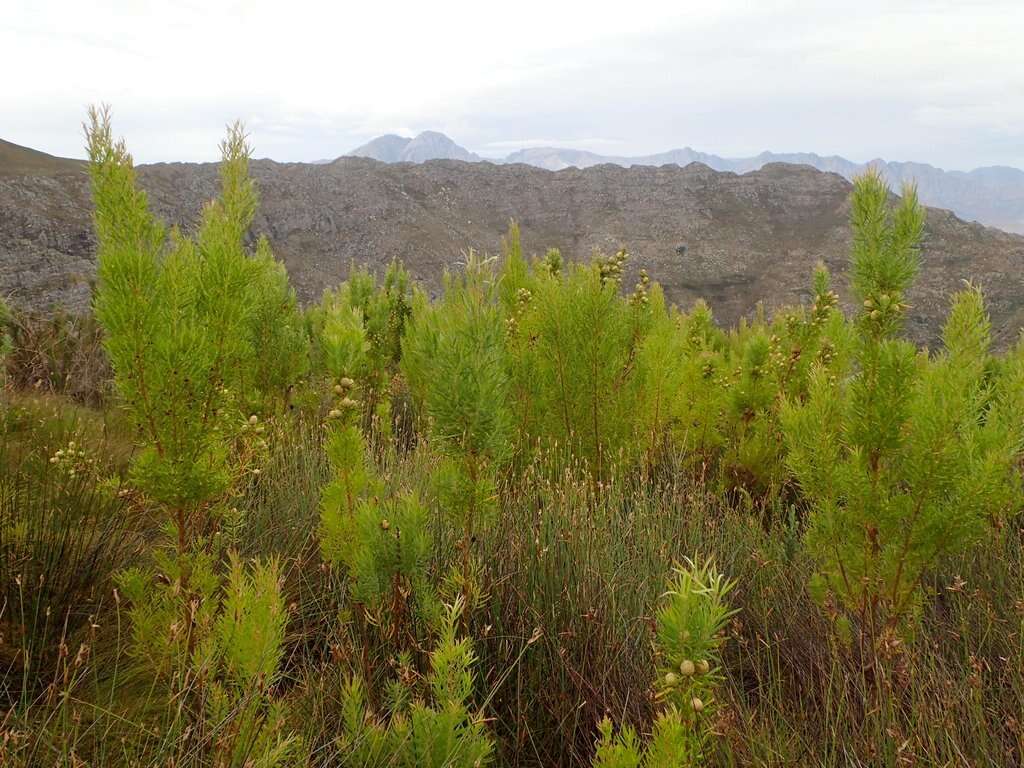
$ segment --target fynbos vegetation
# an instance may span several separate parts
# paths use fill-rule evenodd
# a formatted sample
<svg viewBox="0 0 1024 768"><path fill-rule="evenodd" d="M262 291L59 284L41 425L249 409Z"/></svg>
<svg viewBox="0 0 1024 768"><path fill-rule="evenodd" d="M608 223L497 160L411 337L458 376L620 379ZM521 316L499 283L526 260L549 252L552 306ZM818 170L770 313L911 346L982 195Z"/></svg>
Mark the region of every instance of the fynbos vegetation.
<svg viewBox="0 0 1024 768"><path fill-rule="evenodd" d="M809 276L809 301L721 329L705 303L678 309L645 274L623 286L626 251L573 264L554 251L528 259L512 223L500 258L469 252L433 299L395 262L381 278L360 267L313 307L300 308L268 241L247 239L258 204L244 131L234 125L222 145L221 190L191 234L167 229L154 217L106 111L92 111L86 128L99 260L93 319L41 324L0 309L0 360L5 368L0 456L0 764L15 766L437 766L1013 765L1024 759L1024 562L1021 475L1024 452L1024 341L1001 355L992 352L984 297L971 285L952 297L941 350L918 349L900 336L925 219L912 188L895 201L878 175L864 175L852 189L851 313L845 311L824 265Z"/></svg>

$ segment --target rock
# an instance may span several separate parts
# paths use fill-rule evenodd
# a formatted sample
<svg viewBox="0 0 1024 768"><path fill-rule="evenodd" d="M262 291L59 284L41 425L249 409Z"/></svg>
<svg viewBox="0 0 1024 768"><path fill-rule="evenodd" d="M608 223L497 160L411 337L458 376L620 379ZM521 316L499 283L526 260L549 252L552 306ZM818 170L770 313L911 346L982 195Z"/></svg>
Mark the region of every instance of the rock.
<svg viewBox="0 0 1024 768"><path fill-rule="evenodd" d="M303 301L317 300L324 289L343 280L354 262L380 270L397 257L430 289L438 289L444 269L456 265L467 248L496 253L511 217L519 221L526 250L539 253L554 245L569 259L587 259L596 248L611 253L621 247L631 252L623 285L631 289L641 267L662 284L669 299L685 307L700 297L707 298L720 322L733 323L763 299L768 309L806 298L814 263L822 258L834 273L842 296L850 242L847 222L850 185L843 177L804 166L773 164L743 175L715 171L704 165L650 167L605 165L552 172L524 165L500 165L446 160L394 165L349 156L325 165L253 161L251 171L262 197L252 236L267 235ZM0 174L0 289L14 304L39 308L61 303L75 309L87 308L95 258L86 175L78 165L42 175ZM1015 338L1024 321L1024 238L960 220L945 210L929 209L920 276L909 297L908 334L923 344L936 342L953 293L969 278L985 289L997 339L1003 346ZM218 192L217 165L172 163L140 166L139 177L158 215L189 230L195 227L203 203Z"/></svg>

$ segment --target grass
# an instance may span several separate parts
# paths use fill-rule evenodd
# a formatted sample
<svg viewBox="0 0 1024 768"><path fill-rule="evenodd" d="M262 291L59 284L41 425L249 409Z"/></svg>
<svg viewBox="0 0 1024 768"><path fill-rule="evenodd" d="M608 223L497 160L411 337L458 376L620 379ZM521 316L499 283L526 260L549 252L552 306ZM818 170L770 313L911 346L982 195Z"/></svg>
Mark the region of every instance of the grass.
<svg viewBox="0 0 1024 768"><path fill-rule="evenodd" d="M499 763L512 766L588 765L600 719L646 726L653 714L653 608L673 564L689 556L708 558L739 584L730 598L739 611L729 628L711 764L724 766L1013 765L1024 753L1020 703L1024 698L1024 541L1020 524L933 573L919 633L894 652L884 680L870 681L805 589L812 567L799 546L800 520L789 514L759 515L716 494L685 472L665 472L659 481L633 474L597 485L571 464L557 472L540 460L501 483L499 514L478 540L485 600L469 621L477 652L478 696L497 742ZM0 722L4 765L196 765L212 733L185 749L176 740L184 737L155 692L131 676L123 612L113 597L111 574L144 554L154 523L90 474L71 479L47 458L70 440L108 458L105 475L122 472L128 449L111 416L52 397L15 398L6 411L2 493L4 613L4 715ZM264 471L240 484L229 503L246 512L221 532L245 557L276 556L282 561L284 600L290 606L285 667L279 693L288 703L289 720L308 748L306 765L336 765L348 664L360 637L345 615L344 581L320 565L316 534L320 490L328 475L317 421L299 418L274 425ZM437 463L423 445L406 453L377 451L386 481L427 490ZM457 555L441 531L431 577L439 581ZM384 680L399 663L384 643L373 662Z"/></svg>

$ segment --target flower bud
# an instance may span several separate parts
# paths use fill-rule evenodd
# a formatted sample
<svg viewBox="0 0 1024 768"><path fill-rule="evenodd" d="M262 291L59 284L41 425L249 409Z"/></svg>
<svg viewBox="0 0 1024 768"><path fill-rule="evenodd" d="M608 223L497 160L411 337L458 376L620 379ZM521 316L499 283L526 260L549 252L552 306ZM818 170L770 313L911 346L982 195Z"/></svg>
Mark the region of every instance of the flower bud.
<svg viewBox="0 0 1024 768"><path fill-rule="evenodd" d="M695 667L694 663L690 660L684 660L680 666L680 671L682 675L686 677L690 677L694 675L695 671Z"/></svg>

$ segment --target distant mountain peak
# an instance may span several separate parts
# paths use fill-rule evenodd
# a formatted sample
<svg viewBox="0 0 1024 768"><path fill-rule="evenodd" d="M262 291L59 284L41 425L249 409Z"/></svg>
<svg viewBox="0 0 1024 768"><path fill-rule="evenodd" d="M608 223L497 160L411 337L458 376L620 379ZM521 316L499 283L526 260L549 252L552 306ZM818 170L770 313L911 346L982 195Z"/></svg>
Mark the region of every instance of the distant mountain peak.
<svg viewBox="0 0 1024 768"><path fill-rule="evenodd" d="M476 162L483 160L459 145L443 133L427 129L412 138L391 134L385 134L347 153L348 156L366 157L388 163L401 162L409 162L418 163L436 159L451 159Z"/></svg>
<svg viewBox="0 0 1024 768"><path fill-rule="evenodd" d="M408 145L412 139L394 134L385 134L374 139L348 153L347 156L365 157L389 163L400 162L402 153Z"/></svg>

